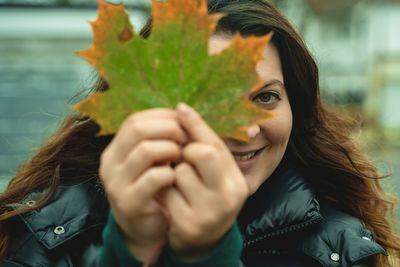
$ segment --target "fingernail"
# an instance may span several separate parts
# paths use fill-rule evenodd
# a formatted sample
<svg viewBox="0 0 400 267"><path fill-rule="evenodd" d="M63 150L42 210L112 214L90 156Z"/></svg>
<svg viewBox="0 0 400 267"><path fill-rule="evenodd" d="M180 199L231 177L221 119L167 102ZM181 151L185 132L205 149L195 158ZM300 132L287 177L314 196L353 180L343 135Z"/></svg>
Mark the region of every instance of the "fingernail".
<svg viewBox="0 0 400 267"><path fill-rule="evenodd" d="M183 115L186 116L190 116L192 114L192 110L191 109L187 104L183 103L179 103L177 106L177 111Z"/></svg>

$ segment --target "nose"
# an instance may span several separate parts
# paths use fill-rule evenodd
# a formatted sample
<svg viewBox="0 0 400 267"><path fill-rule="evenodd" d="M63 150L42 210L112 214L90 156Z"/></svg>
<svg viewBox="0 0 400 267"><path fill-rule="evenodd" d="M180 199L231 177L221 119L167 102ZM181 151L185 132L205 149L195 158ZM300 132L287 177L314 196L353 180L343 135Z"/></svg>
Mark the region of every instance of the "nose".
<svg viewBox="0 0 400 267"><path fill-rule="evenodd" d="M234 139L229 137L224 137L223 140L229 148L230 147L247 146L248 144L249 143L241 140ZM246 130L250 143L261 131L261 129L259 125L258 124L254 124L250 126Z"/></svg>
<svg viewBox="0 0 400 267"><path fill-rule="evenodd" d="M253 124L255 125L252 125L248 128L246 129L248 137L251 139L257 136L260 132L260 126L257 124Z"/></svg>

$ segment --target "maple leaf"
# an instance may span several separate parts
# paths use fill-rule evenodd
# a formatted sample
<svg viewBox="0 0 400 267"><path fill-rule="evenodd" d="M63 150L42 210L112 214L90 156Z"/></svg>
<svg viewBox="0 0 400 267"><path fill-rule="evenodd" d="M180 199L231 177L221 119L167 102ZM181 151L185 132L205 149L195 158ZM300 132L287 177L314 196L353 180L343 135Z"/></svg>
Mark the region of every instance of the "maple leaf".
<svg viewBox="0 0 400 267"><path fill-rule="evenodd" d="M263 85L262 81L255 71L255 65L262 58L263 52L272 35L242 38L238 33L232 39L229 47L218 54L208 55L208 38L214 33L217 22L222 14L207 14L207 0L170 0L166 2L152 1L152 16L153 22L151 35L146 39L135 34L128 15L121 4L112 4L99 0L98 18L91 24L94 36L92 46L77 54L93 65L110 86L106 92L94 93L73 108L95 120L101 127L99 135L112 134L116 132L122 123L131 113L149 108L160 107L174 108L180 102L184 102L196 109L203 118L220 136L229 137L248 142L248 137L244 130L252 124L261 122L271 116L271 112L266 111L253 104L246 95L252 90L257 89Z"/></svg>

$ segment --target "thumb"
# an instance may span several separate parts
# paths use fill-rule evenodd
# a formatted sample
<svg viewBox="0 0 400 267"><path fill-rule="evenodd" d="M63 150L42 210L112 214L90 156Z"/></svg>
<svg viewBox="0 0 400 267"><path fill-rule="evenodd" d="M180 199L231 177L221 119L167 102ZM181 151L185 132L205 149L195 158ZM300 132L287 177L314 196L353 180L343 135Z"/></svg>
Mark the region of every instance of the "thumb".
<svg viewBox="0 0 400 267"><path fill-rule="evenodd" d="M203 119L193 108L184 103L179 103L176 108L179 122L189 135L193 141L198 142L207 143L211 143L215 144L223 141L219 137L214 131Z"/></svg>

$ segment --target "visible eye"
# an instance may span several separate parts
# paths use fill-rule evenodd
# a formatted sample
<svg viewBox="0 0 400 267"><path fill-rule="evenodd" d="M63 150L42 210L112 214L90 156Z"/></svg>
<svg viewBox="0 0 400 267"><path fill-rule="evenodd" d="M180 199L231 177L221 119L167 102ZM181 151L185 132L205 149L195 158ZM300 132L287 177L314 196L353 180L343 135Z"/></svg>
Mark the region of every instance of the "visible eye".
<svg viewBox="0 0 400 267"><path fill-rule="evenodd" d="M279 94L273 91L265 91L258 94L254 97L253 97L252 101L257 104L264 104L264 105L268 104L272 104L280 100L280 98Z"/></svg>

